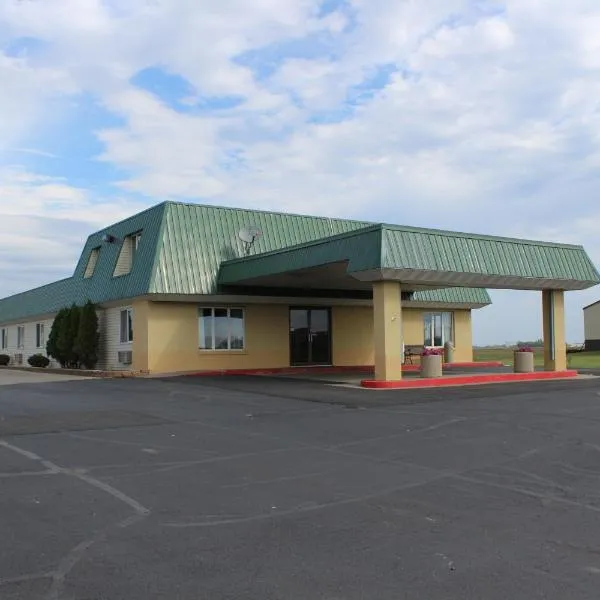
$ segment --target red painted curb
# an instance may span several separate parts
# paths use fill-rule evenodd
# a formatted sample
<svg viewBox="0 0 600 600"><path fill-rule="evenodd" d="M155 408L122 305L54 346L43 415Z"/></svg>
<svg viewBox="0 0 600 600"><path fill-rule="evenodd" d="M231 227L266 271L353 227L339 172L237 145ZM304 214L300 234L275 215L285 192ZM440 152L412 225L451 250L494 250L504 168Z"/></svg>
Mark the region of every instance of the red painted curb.
<svg viewBox="0 0 600 600"><path fill-rule="evenodd" d="M462 362L448 363L444 363L443 367L447 369L458 368L478 368L501 367L505 365L500 361L482 361L480 362Z"/></svg>
<svg viewBox="0 0 600 600"><path fill-rule="evenodd" d="M360 383L362 387L372 389L411 389L439 387L447 387L474 384L484 384L504 382L527 381L534 381L564 379L576 377L579 372L572 370L567 371L555 372L515 373L506 373L462 376L454 377L446 377L431 379L421 379L401 381L388 381L364 380Z"/></svg>
<svg viewBox="0 0 600 600"><path fill-rule="evenodd" d="M247 375L306 374L333 374L351 372L373 372L375 367L371 366L355 366L345 367L341 366L321 367L294 367L255 369L232 369L212 370L195 372L185 374L188 376L215 376L238 375L242 376ZM479 368L500 367L504 366L502 362L492 361L487 362L478 362L446 363L443 365L444 369L461 368ZM402 372L419 372L421 365L402 365Z"/></svg>

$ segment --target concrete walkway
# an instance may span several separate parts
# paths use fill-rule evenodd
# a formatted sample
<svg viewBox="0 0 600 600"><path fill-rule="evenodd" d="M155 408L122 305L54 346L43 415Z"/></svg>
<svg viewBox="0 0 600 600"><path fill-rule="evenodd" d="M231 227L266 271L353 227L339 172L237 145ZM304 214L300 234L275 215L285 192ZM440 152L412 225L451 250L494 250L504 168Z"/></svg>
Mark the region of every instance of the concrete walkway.
<svg viewBox="0 0 600 600"><path fill-rule="evenodd" d="M32 372L18 370L4 369L0 369L0 386L22 384L30 384L56 382L74 380L87 379L76 375L65 375L53 373L46 373L38 371Z"/></svg>

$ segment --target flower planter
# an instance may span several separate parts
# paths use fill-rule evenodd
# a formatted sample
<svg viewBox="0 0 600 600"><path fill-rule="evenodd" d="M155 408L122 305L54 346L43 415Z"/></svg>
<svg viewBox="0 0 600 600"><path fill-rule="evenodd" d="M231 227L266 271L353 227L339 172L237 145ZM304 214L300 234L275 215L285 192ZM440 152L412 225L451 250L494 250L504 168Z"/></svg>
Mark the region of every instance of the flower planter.
<svg viewBox="0 0 600 600"><path fill-rule="evenodd" d="M534 372L534 353L526 351L515 351L514 356L514 373L529 373Z"/></svg>
<svg viewBox="0 0 600 600"><path fill-rule="evenodd" d="M442 354L433 354L431 355L425 355L421 356L421 367L420 372L421 378L435 378L442 377Z"/></svg>

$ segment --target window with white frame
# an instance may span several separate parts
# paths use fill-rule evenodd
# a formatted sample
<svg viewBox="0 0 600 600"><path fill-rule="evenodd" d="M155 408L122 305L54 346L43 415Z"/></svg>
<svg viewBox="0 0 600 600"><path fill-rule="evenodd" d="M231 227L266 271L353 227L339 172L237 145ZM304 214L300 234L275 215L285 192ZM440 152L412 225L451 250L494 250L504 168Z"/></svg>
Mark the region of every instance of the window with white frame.
<svg viewBox="0 0 600 600"><path fill-rule="evenodd" d="M438 313L424 313L424 345L430 347L443 347L447 341L453 342L453 312L440 312Z"/></svg>
<svg viewBox="0 0 600 600"><path fill-rule="evenodd" d="M128 308L121 310L120 315L120 343L129 343L133 341L133 308Z"/></svg>
<svg viewBox="0 0 600 600"><path fill-rule="evenodd" d="M198 320L199 330L199 348L203 350L243 350L245 347L245 317L244 310L240 308L202 307L199 310Z"/></svg>
<svg viewBox="0 0 600 600"><path fill-rule="evenodd" d="M99 256L100 251L100 247L96 247L91 250L84 274L84 278L89 278L93 276Z"/></svg>
<svg viewBox="0 0 600 600"><path fill-rule="evenodd" d="M3 328L1 329L0 340L0 348L4 350L8 348L8 330L7 328Z"/></svg>
<svg viewBox="0 0 600 600"><path fill-rule="evenodd" d="M23 326L18 326L17 329L17 347L21 349L22 348L24 347L25 337L25 327Z"/></svg>
<svg viewBox="0 0 600 600"><path fill-rule="evenodd" d="M45 344L45 327L43 323L39 323L37 324L36 325L36 348L43 348Z"/></svg>

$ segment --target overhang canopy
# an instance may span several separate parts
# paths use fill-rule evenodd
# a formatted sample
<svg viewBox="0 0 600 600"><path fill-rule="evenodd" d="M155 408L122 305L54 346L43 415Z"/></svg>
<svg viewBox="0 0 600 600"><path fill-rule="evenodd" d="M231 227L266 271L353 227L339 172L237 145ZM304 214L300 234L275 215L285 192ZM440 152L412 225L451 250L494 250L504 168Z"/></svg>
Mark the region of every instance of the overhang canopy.
<svg viewBox="0 0 600 600"><path fill-rule="evenodd" d="M218 281L220 286L296 287L321 286L331 289L363 289L380 280L398 280L406 291L414 291L455 287L533 290L549 289L566 290L581 290L600 284L600 276L585 250L580 246L385 225L376 225L279 250L255 255L222 263Z"/></svg>

